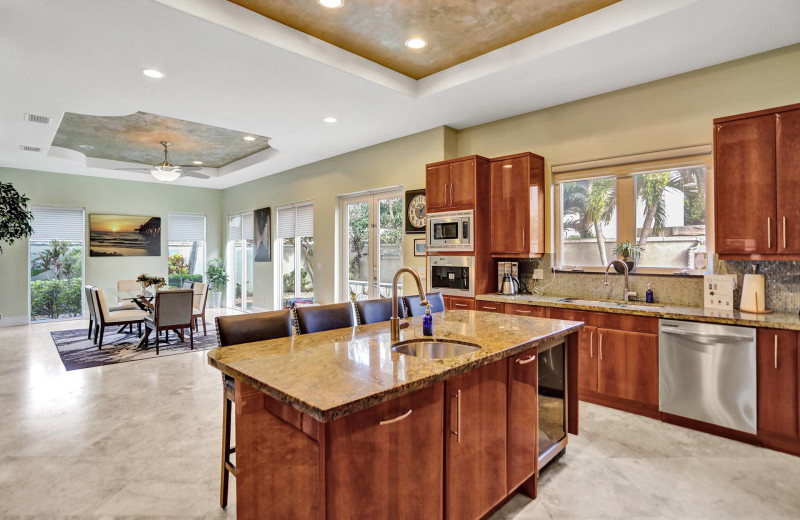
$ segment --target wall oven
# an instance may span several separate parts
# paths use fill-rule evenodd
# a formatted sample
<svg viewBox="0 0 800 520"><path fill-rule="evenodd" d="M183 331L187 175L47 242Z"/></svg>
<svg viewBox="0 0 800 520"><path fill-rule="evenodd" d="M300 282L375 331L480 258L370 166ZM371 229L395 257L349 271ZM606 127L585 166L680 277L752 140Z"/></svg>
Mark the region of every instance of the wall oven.
<svg viewBox="0 0 800 520"><path fill-rule="evenodd" d="M475 297L474 286L475 271L474 264L474 256L429 256L428 261L428 279L431 292L440 292L444 295L470 297Z"/></svg>
<svg viewBox="0 0 800 520"><path fill-rule="evenodd" d="M474 251L474 227L473 223L474 215L474 210L465 210L452 212L430 213L427 216L427 251L431 252L442 251Z"/></svg>

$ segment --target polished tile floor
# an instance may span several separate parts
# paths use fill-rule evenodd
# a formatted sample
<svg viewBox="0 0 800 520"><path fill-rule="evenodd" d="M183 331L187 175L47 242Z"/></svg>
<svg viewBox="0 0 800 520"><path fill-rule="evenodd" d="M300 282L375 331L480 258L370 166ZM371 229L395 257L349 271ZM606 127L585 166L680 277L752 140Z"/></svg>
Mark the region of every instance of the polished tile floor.
<svg viewBox="0 0 800 520"><path fill-rule="evenodd" d="M81 519L235 518L235 482L228 511L218 508L218 473L221 409L220 373L207 365L203 351L65 373L48 332L84 326L84 322L76 321L0 329L0 519ZM800 518L800 459L604 408L583 404L581 412L581 436L571 437L567 453L542 474L538 501L516 495L492 519L645 518Z"/></svg>

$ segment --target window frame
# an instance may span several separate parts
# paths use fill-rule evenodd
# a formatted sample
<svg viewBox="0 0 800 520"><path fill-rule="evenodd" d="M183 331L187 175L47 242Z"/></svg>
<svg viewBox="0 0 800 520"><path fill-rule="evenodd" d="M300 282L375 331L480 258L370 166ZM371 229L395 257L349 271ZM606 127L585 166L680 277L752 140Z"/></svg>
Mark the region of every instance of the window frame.
<svg viewBox="0 0 800 520"><path fill-rule="evenodd" d="M282 270L283 258L283 240L290 237L281 237L279 234L279 215L280 211L294 208L296 212L298 207L308 206L312 206L312 226L315 227L314 203L313 199L280 205L275 207L275 232L273 240L273 251L275 252L274 269L274 301L275 309L283 309L283 274ZM310 235L293 235L295 252L294 258L295 280L294 296L298 299L302 283L301 266L301 243L300 238L304 236L310 236L314 239L316 238L314 232ZM316 297L316 284L314 284L312 295L312 299Z"/></svg>
<svg viewBox="0 0 800 520"><path fill-rule="evenodd" d="M202 268L201 272L203 283L206 283L206 271L208 258L208 216L204 213L178 212L168 212L167 219L167 268L169 268L170 248L172 243L181 244L181 242L172 242L169 237L170 218L173 216L182 216L203 217L203 234L204 238L202 241L203 256L202 261ZM169 278L169 274L168 272L167 278Z"/></svg>
<svg viewBox="0 0 800 520"><path fill-rule="evenodd" d="M616 178L617 223L616 238L617 243L624 241L636 242L636 208L635 175L674 169L683 169L703 167L706 173L706 248L708 260L708 267L706 271L690 270L683 272L674 267L636 267L636 274L673 274L677 273L696 276L714 272L714 246L713 165L710 144L683 149L673 150L589 162L572 165L556 166L552 168L554 231L554 266L556 270L564 272L605 272L605 267L587 265L579 266L561 264L563 257L563 224L561 184L568 182L583 181L601 178Z"/></svg>

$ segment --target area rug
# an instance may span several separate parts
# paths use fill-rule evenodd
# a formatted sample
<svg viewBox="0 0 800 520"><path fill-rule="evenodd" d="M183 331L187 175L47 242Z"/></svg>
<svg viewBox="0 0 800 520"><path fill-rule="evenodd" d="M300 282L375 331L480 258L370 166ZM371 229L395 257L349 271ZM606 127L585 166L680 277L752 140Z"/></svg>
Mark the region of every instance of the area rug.
<svg viewBox="0 0 800 520"><path fill-rule="evenodd" d="M50 332L63 364L67 371L83 369L97 366L149 359L156 357L154 336L151 332L149 348L136 349L139 337L134 326L134 333L116 333L116 327L106 327L102 349L98 349L97 345L87 338L88 328ZM191 352L187 330L185 334L186 343L182 342L174 332L170 332L168 342L164 342L162 333L158 357L187 353ZM194 334L194 351L217 348L216 330L213 321L207 321L207 335L203 336L202 329Z"/></svg>

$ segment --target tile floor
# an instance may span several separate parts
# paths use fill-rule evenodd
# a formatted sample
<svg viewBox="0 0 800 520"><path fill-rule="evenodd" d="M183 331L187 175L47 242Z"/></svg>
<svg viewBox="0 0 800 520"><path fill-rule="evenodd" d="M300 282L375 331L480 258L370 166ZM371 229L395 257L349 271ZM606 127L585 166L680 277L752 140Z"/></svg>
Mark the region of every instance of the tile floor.
<svg viewBox="0 0 800 520"><path fill-rule="evenodd" d="M227 512L218 508L218 468L222 402L219 372L207 365L203 351L65 373L48 332L85 326L85 322L74 321L0 329L0 404L0 519L212 519L235 518L235 482ZM567 453L542 474L538 501L516 495L492 519L645 518L800 518L800 459L605 408L584 404L581 413L581 436L571 437Z"/></svg>

